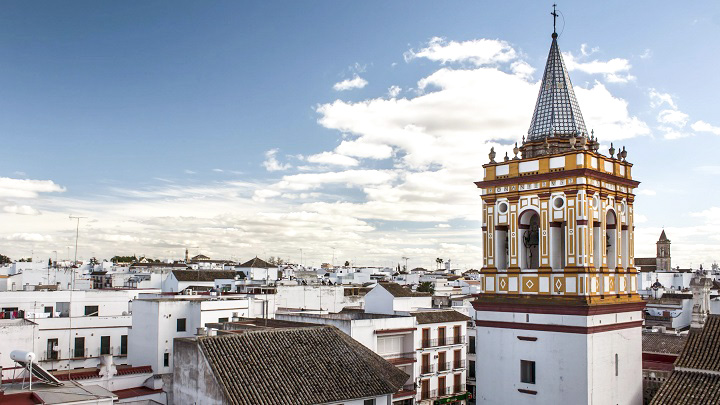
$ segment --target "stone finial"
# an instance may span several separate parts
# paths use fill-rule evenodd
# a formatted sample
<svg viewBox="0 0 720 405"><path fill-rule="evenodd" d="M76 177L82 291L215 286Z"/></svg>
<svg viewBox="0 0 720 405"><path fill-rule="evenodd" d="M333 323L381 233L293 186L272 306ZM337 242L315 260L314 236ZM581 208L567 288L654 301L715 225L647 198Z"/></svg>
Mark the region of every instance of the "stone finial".
<svg viewBox="0 0 720 405"><path fill-rule="evenodd" d="M510 160L509 155L508 157L508 153L506 150L506 153L504 157L504 161L506 162Z"/></svg>
<svg viewBox="0 0 720 405"><path fill-rule="evenodd" d="M496 152L494 151L494 147L491 147L491 149L489 155L490 163L496 163L494 159L495 159L496 155Z"/></svg>
<svg viewBox="0 0 720 405"><path fill-rule="evenodd" d="M587 142L587 137L585 136L581 136L579 142L579 149L584 150L585 150Z"/></svg>
<svg viewBox="0 0 720 405"><path fill-rule="evenodd" d="M627 152L624 145L621 152L619 152L619 157L623 158L622 159L622 161L626 161L627 153Z"/></svg>
<svg viewBox="0 0 720 405"><path fill-rule="evenodd" d="M519 151L519 149L516 142L513 149L514 155L513 160L517 160L519 159L518 155Z"/></svg>
<svg viewBox="0 0 720 405"><path fill-rule="evenodd" d="M550 145L548 139L549 138L544 138L544 143L543 145L545 155L550 153Z"/></svg>
<svg viewBox="0 0 720 405"><path fill-rule="evenodd" d="M525 142L525 137L523 134L522 139L522 144L524 145L526 141Z"/></svg>
<svg viewBox="0 0 720 405"><path fill-rule="evenodd" d="M571 149L575 149L575 147L577 143L577 139L575 135L573 135L573 136L569 138L569 142L570 146Z"/></svg>
<svg viewBox="0 0 720 405"><path fill-rule="evenodd" d="M611 145L608 151L610 155L611 159L615 159L614 155L616 150L613 145L613 143L611 143Z"/></svg>

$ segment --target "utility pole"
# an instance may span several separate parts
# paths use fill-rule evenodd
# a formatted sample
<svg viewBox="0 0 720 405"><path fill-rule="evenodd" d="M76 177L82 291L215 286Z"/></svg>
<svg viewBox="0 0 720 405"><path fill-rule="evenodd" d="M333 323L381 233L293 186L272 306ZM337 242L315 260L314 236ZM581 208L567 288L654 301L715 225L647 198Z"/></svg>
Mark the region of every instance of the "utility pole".
<svg viewBox="0 0 720 405"><path fill-rule="evenodd" d="M78 249L79 229L79 224L81 219L84 219L88 217L75 216L71 215L68 217L71 219L75 219L76 221L76 233L75 250L73 266L77 266L77 253ZM74 290L75 276L75 270L73 269L71 273L72 273L72 287Z"/></svg>

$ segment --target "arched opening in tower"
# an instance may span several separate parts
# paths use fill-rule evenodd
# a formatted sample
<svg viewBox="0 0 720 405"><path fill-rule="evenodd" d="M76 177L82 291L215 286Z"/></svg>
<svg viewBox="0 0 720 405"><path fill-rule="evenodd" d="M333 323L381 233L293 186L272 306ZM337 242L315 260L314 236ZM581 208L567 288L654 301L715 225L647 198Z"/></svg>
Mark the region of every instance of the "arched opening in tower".
<svg viewBox="0 0 720 405"><path fill-rule="evenodd" d="M615 270L617 266L617 252L616 248L617 236L617 216L613 210L609 210L606 215L606 236L605 241L607 264L607 268L611 270Z"/></svg>
<svg viewBox="0 0 720 405"><path fill-rule="evenodd" d="M539 265L539 239L540 234L539 225L539 215L537 211L533 210L526 210L521 215L519 219L518 234L519 245L521 246L520 257L520 269L538 269Z"/></svg>

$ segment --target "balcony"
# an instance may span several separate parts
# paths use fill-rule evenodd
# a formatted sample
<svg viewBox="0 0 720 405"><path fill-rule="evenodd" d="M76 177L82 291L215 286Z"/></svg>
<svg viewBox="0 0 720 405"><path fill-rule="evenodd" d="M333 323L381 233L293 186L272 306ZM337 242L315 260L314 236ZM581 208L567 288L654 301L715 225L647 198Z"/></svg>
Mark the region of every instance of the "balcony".
<svg viewBox="0 0 720 405"><path fill-rule="evenodd" d="M443 372L450 371L453 363L451 362L443 362L438 364L438 372Z"/></svg>
<svg viewBox="0 0 720 405"><path fill-rule="evenodd" d="M437 397L437 390L429 390L425 391L421 391L421 397L420 395L421 400L426 400Z"/></svg>
<svg viewBox="0 0 720 405"><path fill-rule="evenodd" d="M454 361L453 364L453 370L465 369L465 364L464 360L460 360L458 361Z"/></svg>
<svg viewBox="0 0 720 405"><path fill-rule="evenodd" d="M431 374L435 372L435 365L433 364L422 364L421 367L420 373L423 374Z"/></svg>
<svg viewBox="0 0 720 405"><path fill-rule="evenodd" d="M452 393L455 394L460 394L466 392L466 386L465 384L461 384L459 385L454 385L452 388Z"/></svg>
<svg viewBox="0 0 720 405"><path fill-rule="evenodd" d="M401 365L414 363L416 360L416 352L407 352L405 353L381 354L381 356L389 362L394 365Z"/></svg>
<svg viewBox="0 0 720 405"><path fill-rule="evenodd" d="M416 388L415 388L414 384L406 384L406 385L400 388L397 392L393 394L393 400L403 398L415 396L416 392Z"/></svg>
<svg viewBox="0 0 720 405"><path fill-rule="evenodd" d="M463 344L465 343L465 336L456 336L452 337L441 338L429 339L421 339L421 348L429 348L447 346Z"/></svg>

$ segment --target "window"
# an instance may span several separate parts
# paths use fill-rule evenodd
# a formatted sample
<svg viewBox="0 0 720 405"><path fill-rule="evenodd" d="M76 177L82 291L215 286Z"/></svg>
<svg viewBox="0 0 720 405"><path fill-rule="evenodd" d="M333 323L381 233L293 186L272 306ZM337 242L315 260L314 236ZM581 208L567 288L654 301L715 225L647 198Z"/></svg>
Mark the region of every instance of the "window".
<svg viewBox="0 0 720 405"><path fill-rule="evenodd" d="M446 328L444 327L438 327L438 345L442 346L446 344Z"/></svg>
<svg viewBox="0 0 720 405"><path fill-rule="evenodd" d="M468 353L474 354L475 352L476 354L475 340L475 336L470 335L469 338Z"/></svg>
<svg viewBox="0 0 720 405"><path fill-rule="evenodd" d="M461 351L460 349L454 351L453 366L454 370L455 369L463 368L463 365Z"/></svg>
<svg viewBox="0 0 720 405"><path fill-rule="evenodd" d="M164 353L164 359L163 361L164 367L169 367L169 353Z"/></svg>
<svg viewBox="0 0 720 405"><path fill-rule="evenodd" d="M101 349L100 354L102 355L106 355L111 354L110 340L110 336L101 336Z"/></svg>
<svg viewBox="0 0 720 405"><path fill-rule="evenodd" d="M126 335L121 335L121 339L120 352L121 355L127 355L127 340L128 336Z"/></svg>
<svg viewBox="0 0 720 405"><path fill-rule="evenodd" d="M427 348L431 347L430 334L430 329L428 328L423 328L422 331L422 340L421 344L422 348Z"/></svg>
<svg viewBox="0 0 720 405"><path fill-rule="evenodd" d="M521 382L531 384L535 384L535 362L533 361L521 360Z"/></svg>
<svg viewBox="0 0 720 405"><path fill-rule="evenodd" d="M98 316L99 311L99 307L97 306L85 306L85 312L84 310L85 316Z"/></svg>
<svg viewBox="0 0 720 405"><path fill-rule="evenodd" d="M48 360L58 360L59 358L59 354L58 339L48 339L47 342L47 356L46 356Z"/></svg>
<svg viewBox="0 0 720 405"><path fill-rule="evenodd" d="M377 353L382 354L393 354L402 352L403 342L403 336L391 336L389 337L379 337L377 341Z"/></svg>
<svg viewBox="0 0 720 405"><path fill-rule="evenodd" d="M615 355L615 376L617 377L619 374L619 357L617 353Z"/></svg>
<svg viewBox="0 0 720 405"><path fill-rule="evenodd" d="M180 332L185 332L186 330L186 318L180 318L178 319L177 320L177 331Z"/></svg>
<svg viewBox="0 0 720 405"><path fill-rule="evenodd" d="M440 377L438 377L438 394L439 396L443 396L446 395L446 377L442 376Z"/></svg>
<svg viewBox="0 0 720 405"><path fill-rule="evenodd" d="M85 338L83 337L76 337L75 339L74 346L74 350L73 357L76 358L83 358L85 353Z"/></svg>
<svg viewBox="0 0 720 405"><path fill-rule="evenodd" d="M54 313L53 308L52 306L46 306L44 309L44 313L50 314L49 315L50 318L54 317Z"/></svg>
<svg viewBox="0 0 720 405"><path fill-rule="evenodd" d="M458 344L462 343L462 328L460 325L456 325L455 327L454 325L454 344Z"/></svg>
<svg viewBox="0 0 720 405"><path fill-rule="evenodd" d="M469 362L468 377L474 379L475 377L475 361L470 360Z"/></svg>
<svg viewBox="0 0 720 405"><path fill-rule="evenodd" d="M223 317L225 318L219 318L218 321L220 323L226 323L230 320L229 319L228 317Z"/></svg>
<svg viewBox="0 0 720 405"><path fill-rule="evenodd" d="M376 403L375 399L366 399L365 401L364 399L363 405L375 405Z"/></svg>

